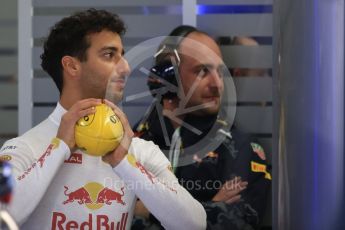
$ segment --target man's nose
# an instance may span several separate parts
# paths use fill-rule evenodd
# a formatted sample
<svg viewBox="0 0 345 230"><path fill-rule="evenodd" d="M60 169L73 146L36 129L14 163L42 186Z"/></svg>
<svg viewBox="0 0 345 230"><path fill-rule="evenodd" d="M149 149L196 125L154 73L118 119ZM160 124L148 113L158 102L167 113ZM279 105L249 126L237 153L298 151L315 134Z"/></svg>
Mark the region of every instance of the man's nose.
<svg viewBox="0 0 345 230"><path fill-rule="evenodd" d="M118 62L116 68L117 66L117 70L119 74L124 76L128 76L131 70L130 71L130 67L127 61L124 57L121 57L120 61Z"/></svg>
<svg viewBox="0 0 345 230"><path fill-rule="evenodd" d="M212 88L218 88L216 89L221 90L223 86L223 80L222 76L217 70L213 70L211 74L211 81L210 83Z"/></svg>

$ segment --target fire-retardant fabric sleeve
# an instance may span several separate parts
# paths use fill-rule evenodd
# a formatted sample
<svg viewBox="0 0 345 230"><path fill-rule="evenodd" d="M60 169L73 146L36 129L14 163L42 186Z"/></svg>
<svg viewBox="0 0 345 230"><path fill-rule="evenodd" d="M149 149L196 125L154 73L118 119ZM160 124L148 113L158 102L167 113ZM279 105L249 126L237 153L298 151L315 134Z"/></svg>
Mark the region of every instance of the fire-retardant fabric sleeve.
<svg viewBox="0 0 345 230"><path fill-rule="evenodd" d="M43 143L39 146L43 149L38 154L38 150L29 145L22 141L15 139L6 142L0 152L0 157L7 159L12 166L12 172L14 179L14 191L13 198L8 208L10 213L18 223L19 225L25 222L29 216L37 206L42 198L55 175L64 161L70 157L70 149L64 142L57 138L53 138L50 143L46 144Z"/></svg>
<svg viewBox="0 0 345 230"><path fill-rule="evenodd" d="M133 190L137 196L154 216L159 220L165 229L206 229L206 214L201 204L190 195L183 187L179 185L178 181L174 174L166 167L158 171L154 174L146 169L141 163L137 161L133 154L129 154L113 169L115 173L121 177L129 188Z"/></svg>

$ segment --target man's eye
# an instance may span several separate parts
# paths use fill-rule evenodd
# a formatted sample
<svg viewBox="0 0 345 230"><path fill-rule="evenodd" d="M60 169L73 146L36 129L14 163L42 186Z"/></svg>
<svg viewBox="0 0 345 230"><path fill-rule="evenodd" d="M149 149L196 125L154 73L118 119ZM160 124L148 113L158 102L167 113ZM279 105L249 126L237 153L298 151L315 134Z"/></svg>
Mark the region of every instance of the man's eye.
<svg viewBox="0 0 345 230"><path fill-rule="evenodd" d="M200 77L204 77L209 73L209 69L206 67L202 67L198 72L198 76Z"/></svg>
<svg viewBox="0 0 345 230"><path fill-rule="evenodd" d="M112 58L114 55L114 53L110 52L111 53L106 53L103 55L107 58Z"/></svg>

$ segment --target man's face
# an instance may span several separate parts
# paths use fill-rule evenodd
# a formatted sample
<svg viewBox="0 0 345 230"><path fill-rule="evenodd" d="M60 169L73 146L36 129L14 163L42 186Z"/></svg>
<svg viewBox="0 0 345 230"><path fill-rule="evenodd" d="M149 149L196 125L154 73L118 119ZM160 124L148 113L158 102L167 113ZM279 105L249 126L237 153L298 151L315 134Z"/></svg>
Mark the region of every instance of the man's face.
<svg viewBox="0 0 345 230"><path fill-rule="evenodd" d="M121 39L118 34L107 30L104 30L99 33L95 33L88 36L88 39L90 46L87 50L87 60L81 63L81 86L83 98L106 98L116 102L122 99L123 92L127 77L130 71L128 63L123 57L123 53L124 53Z"/></svg>
<svg viewBox="0 0 345 230"><path fill-rule="evenodd" d="M191 113L199 115L204 115L217 114L220 108L221 98L224 89L223 76L223 72L225 67L221 58L221 52L218 46L213 39L204 34L192 32L180 44L179 52L182 53L181 58L181 62L179 68L179 72L185 98L186 107L189 108L193 107L196 109ZM183 104L183 97L180 96L180 98ZM197 45L192 41L195 41L199 43ZM188 94L190 94L190 97L188 101Z"/></svg>

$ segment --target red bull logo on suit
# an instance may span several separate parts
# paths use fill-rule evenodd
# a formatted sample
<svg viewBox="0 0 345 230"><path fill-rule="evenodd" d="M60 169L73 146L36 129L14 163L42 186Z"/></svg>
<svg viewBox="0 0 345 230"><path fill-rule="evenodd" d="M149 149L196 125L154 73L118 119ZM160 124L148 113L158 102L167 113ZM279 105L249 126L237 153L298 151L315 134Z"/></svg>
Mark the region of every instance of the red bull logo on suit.
<svg viewBox="0 0 345 230"><path fill-rule="evenodd" d="M96 182L90 182L81 187L72 189L68 185L64 186L64 194L66 197L62 203L64 205L82 205L91 210L96 210L101 209L105 205L116 205L125 206L126 204L123 199L125 192L123 187L118 190L105 187L101 184ZM128 212L124 212L120 213L121 217L117 217L115 220L111 216L99 214L89 213L85 220L75 220L73 216L69 216L64 213L58 212L53 212L52 221L52 229L93 229L122 230L126 229L128 216Z"/></svg>
<svg viewBox="0 0 345 230"><path fill-rule="evenodd" d="M70 190L68 186L64 186L65 190L64 189L64 194L67 198L63 203L64 205L75 202L80 205L84 205L91 210L95 210L100 208L106 205L116 205L114 204L126 205L122 198L124 195L124 187L120 188L121 192L116 191L109 188L105 187L99 183L95 182L90 182L80 188L75 189L72 191L68 191Z"/></svg>

